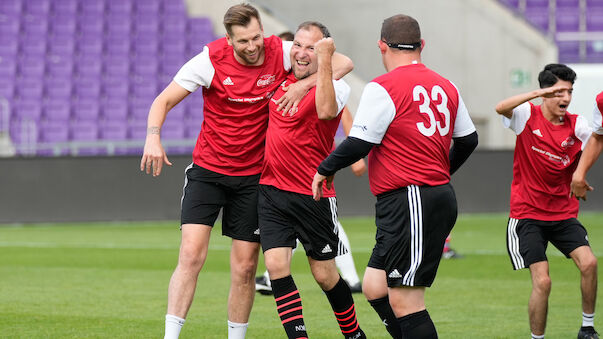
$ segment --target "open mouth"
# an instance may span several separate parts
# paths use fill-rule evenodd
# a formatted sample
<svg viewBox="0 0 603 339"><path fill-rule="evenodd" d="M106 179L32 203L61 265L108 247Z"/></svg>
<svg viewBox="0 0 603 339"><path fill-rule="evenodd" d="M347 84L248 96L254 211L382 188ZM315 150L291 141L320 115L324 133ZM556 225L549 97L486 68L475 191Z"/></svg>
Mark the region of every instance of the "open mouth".
<svg viewBox="0 0 603 339"><path fill-rule="evenodd" d="M308 61L304 61L296 60L297 65L302 66L306 66L310 63Z"/></svg>

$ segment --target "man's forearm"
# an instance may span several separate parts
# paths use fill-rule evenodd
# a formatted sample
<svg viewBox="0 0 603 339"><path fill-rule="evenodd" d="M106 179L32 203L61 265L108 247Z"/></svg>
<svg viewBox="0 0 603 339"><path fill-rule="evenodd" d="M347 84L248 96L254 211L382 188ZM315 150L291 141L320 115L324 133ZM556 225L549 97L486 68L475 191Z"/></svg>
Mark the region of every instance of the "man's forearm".
<svg viewBox="0 0 603 339"><path fill-rule="evenodd" d="M589 139L582 154L574 175L582 179L585 178L587 173L596 161L603 150L603 135L593 133Z"/></svg>

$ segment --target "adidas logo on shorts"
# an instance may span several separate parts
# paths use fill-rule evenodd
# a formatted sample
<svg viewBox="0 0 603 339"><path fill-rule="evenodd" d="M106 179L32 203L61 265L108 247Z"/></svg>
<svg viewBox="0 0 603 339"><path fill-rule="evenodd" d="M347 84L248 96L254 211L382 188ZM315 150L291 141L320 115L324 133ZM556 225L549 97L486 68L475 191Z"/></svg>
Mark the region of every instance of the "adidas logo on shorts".
<svg viewBox="0 0 603 339"><path fill-rule="evenodd" d="M395 269L387 276L390 278L402 278L402 276L397 269Z"/></svg>
<svg viewBox="0 0 603 339"><path fill-rule="evenodd" d="M330 247L328 243L322 250L321 253L325 254L326 253L331 253L332 251L331 247Z"/></svg>
<svg viewBox="0 0 603 339"><path fill-rule="evenodd" d="M260 231L259 228L255 230L253 234L256 235L260 235Z"/></svg>

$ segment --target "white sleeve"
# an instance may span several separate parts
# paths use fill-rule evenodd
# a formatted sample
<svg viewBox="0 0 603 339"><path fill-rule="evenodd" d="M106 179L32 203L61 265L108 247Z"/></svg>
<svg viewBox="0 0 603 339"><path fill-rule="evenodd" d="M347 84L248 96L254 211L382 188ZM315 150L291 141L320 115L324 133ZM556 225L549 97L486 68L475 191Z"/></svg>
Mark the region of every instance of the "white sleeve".
<svg viewBox="0 0 603 339"><path fill-rule="evenodd" d="M194 57L185 64L182 67L174 77L174 81L189 92L194 92L201 86L209 88L215 73L215 70L209 58L209 50L207 46L205 46L202 52Z"/></svg>
<svg viewBox="0 0 603 339"><path fill-rule="evenodd" d="M597 105L595 103L594 111L593 109L592 129L593 132L599 135L603 135L603 127L602 114Z"/></svg>
<svg viewBox="0 0 603 339"><path fill-rule="evenodd" d="M350 86L344 81L342 80L333 80L333 84L338 108L338 114L340 114L341 113L349 98L351 90Z"/></svg>
<svg viewBox="0 0 603 339"><path fill-rule="evenodd" d="M282 42L283 54L283 62L284 68L287 72L291 69L291 65L290 52L293 45L293 41L284 41Z"/></svg>
<svg viewBox="0 0 603 339"><path fill-rule="evenodd" d="M456 118L454 128L452 135L453 138L463 137L468 135L476 131L476 129L472 121L467 109L461 96L459 91L458 96L459 102L457 110Z"/></svg>
<svg viewBox="0 0 603 339"><path fill-rule="evenodd" d="M592 133L592 131L586 118L582 116L578 115L574 129L574 133L578 139L582 142L582 146L581 149L584 150L588 140Z"/></svg>
<svg viewBox="0 0 603 339"><path fill-rule="evenodd" d="M375 144L380 144L389 126L393 120L396 114L396 109L394 103L389 94L382 86L374 82L370 82L365 87L361 96L359 104L349 136L353 137Z"/></svg>
<svg viewBox="0 0 603 339"><path fill-rule="evenodd" d="M514 131L517 136L522 133L531 115L531 106L529 102L526 102L516 107L512 111L512 116L510 119L504 116L502 118L504 126Z"/></svg>

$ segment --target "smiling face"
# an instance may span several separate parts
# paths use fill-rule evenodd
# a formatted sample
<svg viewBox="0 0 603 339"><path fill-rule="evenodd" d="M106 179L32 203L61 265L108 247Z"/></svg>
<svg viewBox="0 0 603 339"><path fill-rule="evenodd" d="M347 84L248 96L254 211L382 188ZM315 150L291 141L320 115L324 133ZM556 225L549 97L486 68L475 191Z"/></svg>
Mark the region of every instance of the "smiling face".
<svg viewBox="0 0 603 339"><path fill-rule="evenodd" d="M226 34L228 44L232 46L234 51L234 55L238 62L244 65L261 65L264 60L264 36L262 28L257 19L252 18L247 26L235 25L231 26L232 34Z"/></svg>
<svg viewBox="0 0 603 339"><path fill-rule="evenodd" d="M314 49L314 45L324 37L322 33L316 26L308 26L308 27L300 29L296 32L291 50L291 61L293 73L298 80L303 79L317 72L318 67L317 58Z"/></svg>
<svg viewBox="0 0 603 339"><path fill-rule="evenodd" d="M542 105L544 109L543 112L553 117L558 119L564 117L567 112L567 108L570 103L572 98L573 86L571 82L562 80L558 80L553 86L563 86L569 88L567 89L555 92L555 95L550 97L544 97Z"/></svg>

